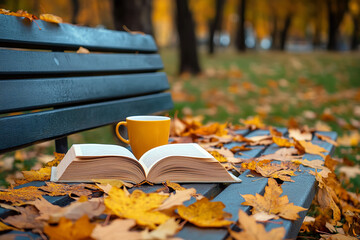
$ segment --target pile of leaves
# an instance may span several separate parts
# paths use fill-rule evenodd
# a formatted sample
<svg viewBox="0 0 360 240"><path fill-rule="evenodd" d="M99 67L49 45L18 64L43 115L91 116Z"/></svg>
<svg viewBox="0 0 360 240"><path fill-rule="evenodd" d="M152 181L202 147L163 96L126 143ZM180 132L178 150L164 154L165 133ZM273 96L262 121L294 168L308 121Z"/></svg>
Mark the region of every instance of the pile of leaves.
<svg viewBox="0 0 360 240"><path fill-rule="evenodd" d="M63 21L64 20L60 17L52 14L40 14L40 16L38 17L33 14L29 13L28 12L23 10L19 10L16 12L12 12L12 11L0 8L0 14L9 15L18 17L22 17L32 22L33 21L36 23L37 22L33 20L39 20L38 19L48 22L55 23L62 23Z"/></svg>
<svg viewBox="0 0 360 240"><path fill-rule="evenodd" d="M310 216L306 217L301 230L305 234L311 232L325 239L355 239L360 233L360 197L353 193L346 191L341 185L334 171L338 162L330 157L325 149L310 142L314 129L289 129L290 139L286 138L275 129L266 126L259 117L243 120L243 126L215 123L203 125L200 117L190 117L179 119L175 117L172 122L171 133L173 142L196 142L200 144L231 171L243 172L248 171L247 177L261 176L269 179L264 194L233 196L246 199L242 204L251 207L251 216L240 210L237 223L230 220L231 214L224 211L225 205L220 202L214 202L197 193L195 189L186 189L175 183L165 182L163 187L151 193L145 193L136 186L117 180L94 180L96 184L79 184L75 185L51 183L38 187L31 186L19 188L11 187L0 192L1 207L10 209L12 214L0 220L0 231L18 230L22 231L29 230L52 239L114 239L118 238L131 239L171 239L187 223L198 227L215 228L228 228L229 236L234 239L283 239L286 231L282 226L266 233L264 223L280 218L294 220L299 218L298 213L307 209L292 204L286 195L282 195L283 191L280 183L284 181L294 181L291 177L299 173L299 166L303 165L314 169L312 173L318 182L319 190L309 212ZM38 170L24 171L23 178L14 181L18 184L39 180L48 180L50 176L50 167L58 164L64 155L56 154L54 159ZM273 154L265 155L258 158L246 158L238 153L244 153L256 146L270 145L274 143L279 146L279 150ZM74 200L70 205L63 207L55 205L44 199L44 195L53 196L62 196L67 195ZM247 138L237 132L242 129L261 129L269 131L269 135ZM299 157L304 153L318 154L319 160L308 161ZM229 142L240 142L246 144L227 149ZM194 203L189 205L187 201L191 199ZM241 231L233 230L236 225ZM323 136L324 141L332 141ZM325 156L325 162L319 159Z"/></svg>

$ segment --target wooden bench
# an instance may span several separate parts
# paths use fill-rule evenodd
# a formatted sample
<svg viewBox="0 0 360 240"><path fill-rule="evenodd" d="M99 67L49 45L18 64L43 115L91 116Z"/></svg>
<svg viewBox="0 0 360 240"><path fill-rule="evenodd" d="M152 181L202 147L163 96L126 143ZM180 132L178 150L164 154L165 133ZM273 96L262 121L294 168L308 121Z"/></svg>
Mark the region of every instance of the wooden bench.
<svg viewBox="0 0 360 240"><path fill-rule="evenodd" d="M163 63L157 51L157 47L152 36L76 26L68 24L56 24L37 20L38 25L20 17L0 15L0 112L1 116L0 121L0 153L23 147L41 141L55 139L56 151L64 154L68 149L66 136L78 132L117 122L131 115L144 115L171 109L173 105L170 93L165 91L170 88L165 73L156 71L163 69ZM80 46L89 50L91 54L81 54L75 52ZM22 114L14 116L13 112L21 112Z"/></svg>
<svg viewBox="0 0 360 240"><path fill-rule="evenodd" d="M66 135L119 121L129 115L146 114L172 108L170 93L162 92L169 88L165 74L154 72L162 68L161 58L156 54L156 46L151 36L141 35L132 35L127 33L80 27L64 24L54 24L38 21L42 31L35 24L29 23L19 18L0 15L0 45L6 49L0 49L0 112L4 114L0 119L0 133L2 137L0 144L0 153L35 143L42 140L55 139L58 153L67 151ZM248 178L249 170L239 176L243 183L225 184L210 183L204 184L181 184L186 188L196 188L197 192L215 201L221 201L227 206L224 210L232 214L231 220L237 221L239 208L250 214L250 207L240 204L245 201L239 194L263 194L268 179L257 176ZM291 178L296 182L283 182L282 188L289 201L298 206L309 208L317 188L315 177L308 172L308 167L300 166L302 172ZM188 223L176 236L186 239L225 239L229 236L226 228L198 228ZM283 226L286 230L286 239L296 239L306 211L300 213L301 218L296 221L280 219L266 223L266 230ZM244 154L243 158L257 157L275 152L279 147L273 144L268 146L258 146ZM51 203L62 206L69 204L71 200L68 196L55 197L43 196ZM240 130L236 132L246 137L268 135L268 130ZM328 150L330 155L334 150L334 146L313 136L313 142ZM94 52L107 52L105 53L78 54L62 51L67 50L76 50L80 45ZM146 192L151 192L163 186L156 185L137 187ZM9 210L0 208L0 219L14 213ZM42 186L45 182L32 182L21 186ZM45 49L50 51L15 50L14 47L19 48ZM319 159L318 155L305 154L306 160ZM322 132L324 134L336 140L336 132ZM246 143L233 142L226 145L230 148L236 145L246 145ZM7 116L7 114L21 110L21 115ZM280 128L280 131L287 137L287 129ZM30 238L38 238L34 233L27 233ZM192 204L195 200L189 200L186 205ZM19 232L12 231L7 234L19 234ZM30 112L38 109L44 109L39 112ZM24 237L24 233L20 232L19 236ZM236 229L235 224L231 228Z"/></svg>

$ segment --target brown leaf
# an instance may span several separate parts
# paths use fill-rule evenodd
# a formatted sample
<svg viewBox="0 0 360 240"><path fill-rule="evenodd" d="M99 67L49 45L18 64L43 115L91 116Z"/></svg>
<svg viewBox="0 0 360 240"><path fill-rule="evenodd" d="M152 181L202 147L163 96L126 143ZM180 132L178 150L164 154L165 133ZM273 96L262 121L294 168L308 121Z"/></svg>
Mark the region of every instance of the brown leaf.
<svg viewBox="0 0 360 240"><path fill-rule="evenodd" d="M275 240L280 240L284 239L286 233L284 227L277 228L273 229L268 232L266 232L264 225L259 223L256 223L256 220L251 216L249 216L244 212L240 210L239 213L239 219L238 221L240 226L242 230L241 232L237 232L230 230L230 234L234 239L239 240L270 240L268 239Z"/></svg>
<svg viewBox="0 0 360 240"><path fill-rule="evenodd" d="M79 219L74 223L72 221L65 218L61 218L58 225L56 226L52 226L48 225L44 227L44 232L50 239L51 240L78 240L91 239L90 237L92 232L96 225L89 222L89 218L85 215Z"/></svg>
<svg viewBox="0 0 360 240"><path fill-rule="evenodd" d="M103 226L98 224L94 229L91 235L91 237L97 240L111 240L118 239L131 240L135 240L142 239L141 234L141 232L133 231L129 231L136 225L136 221L132 219L116 219L109 224L110 225Z"/></svg>
<svg viewBox="0 0 360 240"><path fill-rule="evenodd" d="M88 189L98 190L99 189L95 186L90 184L84 184L84 183L72 185L68 184L61 184L50 182L46 182L46 186L39 187L39 189L45 191L46 193L44 194L51 196L58 196L72 194L79 196L87 196L93 193L92 192L92 191Z"/></svg>
<svg viewBox="0 0 360 240"><path fill-rule="evenodd" d="M26 203L35 206L38 210L40 215L37 218L37 220L49 220L51 215L62 210L62 208L56 205L54 205L49 202L45 199L43 198L39 198L41 199L36 199L35 201Z"/></svg>
<svg viewBox="0 0 360 240"><path fill-rule="evenodd" d="M178 190L183 191L181 190L185 190L187 189L183 187L176 183L168 181L166 181L164 185L174 190Z"/></svg>
<svg viewBox="0 0 360 240"><path fill-rule="evenodd" d="M230 225L233 222L225 219L232 216L228 213L224 212L223 209L226 206L221 202L211 202L206 198L202 198L202 199L192 204L187 207L182 205L177 208L180 216L184 219L192 223L197 226L202 227L221 227Z"/></svg>
<svg viewBox="0 0 360 240"><path fill-rule="evenodd" d="M5 231L14 230L18 230L16 228L12 227L1 222L0 223L0 232Z"/></svg>
<svg viewBox="0 0 360 240"><path fill-rule="evenodd" d="M339 144L335 141L330 138L330 137L316 133L315 134L320 140L325 141L335 146L339 146Z"/></svg>
<svg viewBox="0 0 360 240"><path fill-rule="evenodd" d="M46 163L45 167L50 167L57 166L64 157L65 155L66 154L54 152L54 156L55 156L54 160L51 161Z"/></svg>
<svg viewBox="0 0 360 240"><path fill-rule="evenodd" d="M77 49L76 53L81 54L88 54L91 52L89 50L85 48L80 46L78 50Z"/></svg>
<svg viewBox="0 0 360 240"><path fill-rule="evenodd" d="M17 215L10 216L3 220L6 223L10 224L15 227L21 229L42 229L44 225L44 222L35 219L40 215L38 211L35 207L31 206L27 206L25 207L18 207L18 209L20 213L21 214Z"/></svg>
<svg viewBox="0 0 360 240"><path fill-rule="evenodd" d="M306 210L307 209L294 205L293 203L289 203L288 197L285 195L281 197L280 196L283 192L281 188L274 179L268 178L268 186L265 187L265 191L264 196L259 195L261 194L256 193L256 195L247 194L245 195L241 195L245 200L242 205L252 206L252 213L254 214L260 212L265 212L269 214L275 214L283 218L291 220L295 220L299 217L298 212Z"/></svg>

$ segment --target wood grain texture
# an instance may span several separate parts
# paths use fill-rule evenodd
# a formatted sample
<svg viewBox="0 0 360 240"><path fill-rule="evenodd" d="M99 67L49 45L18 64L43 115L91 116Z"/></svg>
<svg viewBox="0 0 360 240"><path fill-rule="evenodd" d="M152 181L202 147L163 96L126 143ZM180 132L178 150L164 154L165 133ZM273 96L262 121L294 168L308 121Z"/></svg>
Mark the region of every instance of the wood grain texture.
<svg viewBox="0 0 360 240"><path fill-rule="evenodd" d="M0 46L7 46L21 48L35 48L55 50L76 50L81 46L93 51L123 51L127 52L131 51L148 52L157 52L157 47L154 40L150 35L136 34L131 34L126 32L77 26L70 24L57 24L45 22L41 20L36 20L36 23L20 17L0 15Z"/></svg>
<svg viewBox="0 0 360 240"><path fill-rule="evenodd" d="M169 85L165 73L160 72L158 73L124 74L120 75L91 76L85 77L70 77L16 80L0 80L0 113L38 109L41 108L65 106L70 105L115 99L137 96L164 91L169 89Z"/></svg>
<svg viewBox="0 0 360 240"><path fill-rule="evenodd" d="M156 71L163 68L162 60L158 54L130 54L126 53L122 54L98 53L90 54L83 54L64 52L28 51L23 51L4 49L0 49L0 75L23 75L27 77L31 77L31 75L46 75L51 74L55 75L68 74L84 74L88 75L92 73L103 74L108 72L112 73L131 72L143 72Z"/></svg>
<svg viewBox="0 0 360 240"><path fill-rule="evenodd" d="M149 95L118 100L104 102L64 108L40 112L0 118L0 136L2 136L2 140L0 143L0 152L8 151L13 149L40 141L58 138L67 135L77 132L113 123L132 115L147 114L171 109L173 105L170 93L158 93Z"/></svg>

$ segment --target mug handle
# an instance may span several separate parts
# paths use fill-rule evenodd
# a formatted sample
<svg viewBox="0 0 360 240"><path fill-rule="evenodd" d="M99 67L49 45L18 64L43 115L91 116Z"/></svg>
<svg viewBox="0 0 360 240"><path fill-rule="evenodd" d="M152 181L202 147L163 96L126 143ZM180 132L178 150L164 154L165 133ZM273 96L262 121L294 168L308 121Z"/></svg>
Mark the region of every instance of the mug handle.
<svg viewBox="0 0 360 240"><path fill-rule="evenodd" d="M130 144L130 141L125 139L120 135L119 131L119 127L122 125L126 126L125 127L127 126L127 122L123 121L121 122L119 122L116 126L115 131L118 138L122 141L127 144Z"/></svg>

